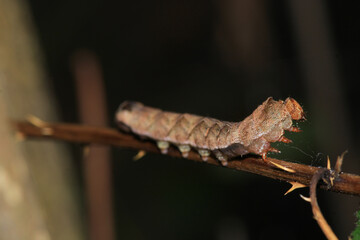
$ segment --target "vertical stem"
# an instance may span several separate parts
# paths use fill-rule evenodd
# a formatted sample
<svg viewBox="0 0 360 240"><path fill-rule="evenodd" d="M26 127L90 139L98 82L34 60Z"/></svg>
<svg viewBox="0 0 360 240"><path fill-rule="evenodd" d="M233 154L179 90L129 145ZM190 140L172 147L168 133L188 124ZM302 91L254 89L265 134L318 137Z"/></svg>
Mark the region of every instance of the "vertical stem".
<svg viewBox="0 0 360 240"><path fill-rule="evenodd" d="M110 154L109 147L91 144L85 154L84 159L84 174L88 208L90 239L95 240L110 240L114 239L113 219L111 188ZM78 103L81 121L86 124L104 126L107 124L107 117L105 94L100 66L93 54L89 52L79 52L74 56L73 67L77 87Z"/></svg>
<svg viewBox="0 0 360 240"><path fill-rule="evenodd" d="M314 217L314 218L318 223L321 229L327 238L327 239L332 240L338 240L337 236L336 236L322 214L317 201L316 193L317 185L318 181L322 178L325 172L329 170L326 169L319 169L314 175L311 180L310 187L310 192L311 204Z"/></svg>

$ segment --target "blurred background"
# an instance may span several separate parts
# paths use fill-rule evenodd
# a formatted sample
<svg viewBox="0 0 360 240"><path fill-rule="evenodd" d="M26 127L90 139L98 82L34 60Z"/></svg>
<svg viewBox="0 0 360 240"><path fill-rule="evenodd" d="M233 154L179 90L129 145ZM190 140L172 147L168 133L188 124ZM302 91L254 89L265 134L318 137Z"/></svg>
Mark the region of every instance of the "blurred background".
<svg viewBox="0 0 360 240"><path fill-rule="evenodd" d="M311 1L215 0L181 1L177 0L129 1L83 0L61 1L28 0L20 1L0 0L0 6L7 15L4 21L11 22L15 6L24 13L23 23L30 28L31 44L38 46L38 53L33 56L40 64L46 91L54 100L51 108L55 109L58 121L116 127L113 120L117 108L123 100L134 100L170 111L193 113L230 121L241 121L269 96L283 100L290 96L296 99L305 109L307 121L298 124L304 132L286 134L294 142L290 145L274 144L283 152L270 157L317 166L325 166L325 160L328 155L334 164L337 156L348 149L343 166L344 171L359 174L360 166L358 159L359 135L358 87L356 83L360 50L359 45L358 8L338 1ZM44 219L43 228L48 230L37 239L59 239L60 233L71 232L69 239L215 239L223 240L244 239L323 239L323 235L312 216L310 205L300 198L299 193L308 196L308 189L297 190L283 197L290 185L260 176L161 155L149 154L137 162L132 160L136 152L128 149L114 149L98 146L84 146L64 143L65 151L69 151L68 161L59 178L65 178L72 191L65 207L63 201L56 201L56 214L50 215L43 210ZM341 239L345 239L353 229L359 201L357 197L319 191L319 203L326 218ZM35 186L35 194L39 191L36 185L52 181L52 175L39 179L29 163L30 174ZM26 113L35 113L40 106L36 105ZM56 183L43 188L61 188ZM14 54L23 54L20 49L13 49ZM63 219L59 224L50 217ZM0 34L14 34L0 29ZM47 198L46 206L54 203ZM42 165L42 161L35 161L34 165ZM61 193L53 193L57 200ZM40 210L44 202L39 199Z"/></svg>

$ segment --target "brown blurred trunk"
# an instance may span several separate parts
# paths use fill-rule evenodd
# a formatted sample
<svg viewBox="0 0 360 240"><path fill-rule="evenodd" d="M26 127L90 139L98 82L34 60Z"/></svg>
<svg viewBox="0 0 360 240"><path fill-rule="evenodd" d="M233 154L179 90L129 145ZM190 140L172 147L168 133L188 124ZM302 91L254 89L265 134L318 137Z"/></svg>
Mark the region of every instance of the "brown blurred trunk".
<svg viewBox="0 0 360 240"><path fill-rule="evenodd" d="M230 71L236 74L239 81L237 87L246 90L242 91L241 98L246 101L256 103L259 98L264 98L268 96L270 91L272 96L277 96L280 92L283 86L280 85L280 81L276 82L272 81L273 69L277 69L275 60L278 53L278 48L271 31L271 22L267 10L266 1L262 0L216 0L216 9L218 16L215 20L215 40L219 55L224 65L228 67Z"/></svg>
<svg viewBox="0 0 360 240"><path fill-rule="evenodd" d="M0 239L83 239L83 233L77 204L69 152L62 144L50 142L20 142L16 140L15 135L9 124L9 119L22 119L27 114L33 114L47 120L56 120L56 106L45 76L42 67L38 44L36 39L26 3L20 0L0 0L0 136Z"/></svg>
<svg viewBox="0 0 360 240"><path fill-rule="evenodd" d="M249 75L254 76L258 75L259 71L264 71L268 66L270 61L276 52L275 46L272 45L272 38L269 25L269 19L267 15L265 2L262 0L222 0L217 2L219 18L216 24L215 38L216 38L220 51L221 56L225 64L235 69L239 69Z"/></svg>
<svg viewBox="0 0 360 240"><path fill-rule="evenodd" d="M84 155L83 167L84 183L86 191L86 195L89 236L90 240L112 240L115 238L113 224L112 192L111 179L111 173L110 150L108 146L103 146L95 144L91 144ZM96 57L92 52L84 50L79 50L74 56L72 60L78 100L79 117L81 122L89 125L98 126L105 126L108 124L104 82L102 76L101 67Z"/></svg>

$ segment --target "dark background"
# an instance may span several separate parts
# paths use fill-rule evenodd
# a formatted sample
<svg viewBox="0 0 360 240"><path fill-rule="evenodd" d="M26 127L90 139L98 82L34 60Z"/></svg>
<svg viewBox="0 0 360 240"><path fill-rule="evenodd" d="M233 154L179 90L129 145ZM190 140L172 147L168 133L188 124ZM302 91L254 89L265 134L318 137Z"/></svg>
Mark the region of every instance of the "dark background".
<svg viewBox="0 0 360 240"><path fill-rule="evenodd" d="M239 121L248 115L270 95L279 100L290 96L299 101L306 111L308 121L299 125L305 132L298 134L288 134L295 142L289 146L279 145L282 153L272 157L324 167L327 154L333 160L345 150L349 150L344 165L344 171L359 173L359 165L356 155L358 147L359 115L357 104L357 79L360 51L359 44L358 9L348 4L342 4L338 1L264 1L260 0L190 1L169 0L137 1L117 1L93 0L57 1L29 0L36 27L43 50L46 69L58 101L63 121L78 122L75 88L70 59L80 50L92 51L101 63L108 105L109 118L112 119L119 104L126 99L140 101L148 105L178 112L189 112L230 121ZM131 160L136 152L124 149L113 149L112 170L116 239L283 239L324 238L312 215L310 205L302 200L297 194L309 195L307 189L299 190L284 197L283 193L289 188L289 184L246 173L164 156L150 154L136 163ZM358 198L331 193L321 193L319 201L325 215L340 238L344 239L353 228L354 214L358 207ZM81 146L72 146L75 158L74 166L79 169L79 184L82 184L80 157ZM84 203L84 218L87 210ZM108 124L114 127L114 122Z"/></svg>

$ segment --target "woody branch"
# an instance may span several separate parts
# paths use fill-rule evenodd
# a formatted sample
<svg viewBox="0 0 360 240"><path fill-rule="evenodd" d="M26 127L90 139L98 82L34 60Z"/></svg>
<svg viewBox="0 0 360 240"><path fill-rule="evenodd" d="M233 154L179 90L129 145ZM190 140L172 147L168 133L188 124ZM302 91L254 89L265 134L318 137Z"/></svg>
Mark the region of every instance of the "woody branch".
<svg viewBox="0 0 360 240"><path fill-rule="evenodd" d="M78 143L91 143L116 146L117 147L127 148L160 154L160 152L153 141L141 140L131 134L120 132L115 129L82 125L74 124L40 122L40 124L21 122L14 122L15 128L21 136L28 138L53 139L61 140ZM267 158L271 161L294 170L294 173L284 171L264 162L261 158L251 157L246 157L242 159L236 159L229 161L228 168L232 168L238 170L245 171L271 178L289 182L297 182L309 186L313 175L321 168L289 162L271 158ZM360 196L360 176L347 173L341 173L334 181L333 186L328 190L342 193ZM176 148L170 147L167 155L174 157L181 158L181 154ZM189 152L188 160L203 162L200 156L194 152ZM216 159L209 157L207 163L215 165L220 165ZM327 184L319 184L322 189L327 189Z"/></svg>

